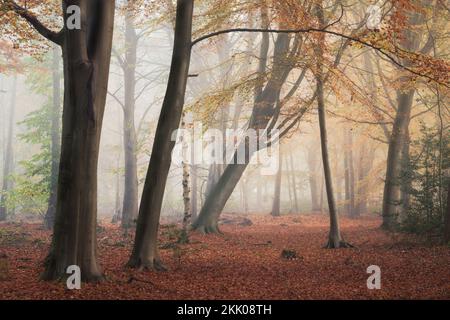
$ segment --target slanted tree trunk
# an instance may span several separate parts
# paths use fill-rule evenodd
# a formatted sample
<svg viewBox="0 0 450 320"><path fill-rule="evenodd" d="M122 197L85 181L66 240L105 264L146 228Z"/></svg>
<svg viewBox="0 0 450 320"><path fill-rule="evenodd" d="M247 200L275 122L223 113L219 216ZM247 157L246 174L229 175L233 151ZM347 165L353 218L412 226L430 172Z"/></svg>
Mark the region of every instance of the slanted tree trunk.
<svg viewBox="0 0 450 320"><path fill-rule="evenodd" d="M137 50L138 46L138 37L135 30L133 17L131 12L127 12L125 19L125 44L126 50L123 68L124 72L124 86L125 90L123 136L124 142L125 170L124 196L122 214L122 228L127 229L133 226L138 212L138 185L137 152L137 142L135 122L135 101L136 79Z"/></svg>
<svg viewBox="0 0 450 320"><path fill-rule="evenodd" d="M7 197L6 193L11 189L11 185L10 176L13 171L14 156L13 154L14 150L13 146L14 134L14 124L16 104L17 84L17 76L15 74L11 90L11 100L9 114L8 124L7 139L5 153L5 158L3 174L3 182L2 191L0 199L0 221L6 221L8 214L8 210L6 204Z"/></svg>
<svg viewBox="0 0 450 320"><path fill-rule="evenodd" d="M53 64L52 69L53 91L53 100L51 116L51 151L52 159L50 185L50 196L48 202L48 208L44 220L44 227L49 230L53 228L56 214L57 192L58 180L59 160L61 148L61 134L60 130L61 122L61 83L60 62L61 52L59 47L55 45L53 49Z"/></svg>
<svg viewBox="0 0 450 320"><path fill-rule="evenodd" d="M173 132L178 129L182 115L190 64L192 33L192 23L194 4L194 0L177 0L177 7L175 35L172 62L167 89L156 131L154 143L141 201L138 218L134 246L128 265L134 268L164 270L159 254L157 243L160 216L164 193L171 162L171 155L175 144L171 139Z"/></svg>
<svg viewBox="0 0 450 320"><path fill-rule="evenodd" d="M64 68L64 82L65 86L61 156L57 190L58 194L53 238L50 252L47 258L45 270L42 276L43 280L57 280L66 276L67 267L73 265L80 266L83 281L100 281L103 276L97 261L97 242L96 237L97 215L97 170L100 139L107 92L114 23L115 0L82 0L78 1L81 11L82 26L80 30L68 30L65 26L62 41ZM63 1L64 12L73 1ZM64 20L67 21L68 16L65 12Z"/></svg>
<svg viewBox="0 0 450 320"><path fill-rule="evenodd" d="M246 155L245 164L232 164L228 165L219 180L206 199L204 204L197 219L193 224L193 228L203 233L219 233L218 222L219 217L228 200L248 165L251 158L254 154L253 149L248 147L248 139L244 139L238 147L234 159L238 159L238 154L243 151ZM275 61L272 75L262 92L256 98L251 119L247 129L257 130L264 129L268 124L273 113L274 107L279 98L280 93L282 86L288 75L286 64L281 62L286 55L289 49L289 36L285 34L280 34L277 39L275 46L274 59Z"/></svg>

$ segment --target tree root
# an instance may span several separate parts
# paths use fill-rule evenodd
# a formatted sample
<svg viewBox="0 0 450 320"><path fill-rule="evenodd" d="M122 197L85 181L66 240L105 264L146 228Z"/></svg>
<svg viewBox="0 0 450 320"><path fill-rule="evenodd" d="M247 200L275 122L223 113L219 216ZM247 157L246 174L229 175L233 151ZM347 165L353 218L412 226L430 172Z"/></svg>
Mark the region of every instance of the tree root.
<svg viewBox="0 0 450 320"><path fill-rule="evenodd" d="M143 261L140 259L133 259L128 262L127 267L130 268L136 269L141 272L144 271L150 271L163 272L168 270L161 261L162 260L156 259L149 259L145 261Z"/></svg>
<svg viewBox="0 0 450 320"><path fill-rule="evenodd" d="M194 228L192 229L195 230L202 234L223 234L218 227L219 226L211 226L200 225L192 227Z"/></svg>
<svg viewBox="0 0 450 320"><path fill-rule="evenodd" d="M349 243L344 241L339 241L337 244L335 241L331 241L331 239L324 248L327 249L332 249L349 248L354 248L354 246L353 245Z"/></svg>

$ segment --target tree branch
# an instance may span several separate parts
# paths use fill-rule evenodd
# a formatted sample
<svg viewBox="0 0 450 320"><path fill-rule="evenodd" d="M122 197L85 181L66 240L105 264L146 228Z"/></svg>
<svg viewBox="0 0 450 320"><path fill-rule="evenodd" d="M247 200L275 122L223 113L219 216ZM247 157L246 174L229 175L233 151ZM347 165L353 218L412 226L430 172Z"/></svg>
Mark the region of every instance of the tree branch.
<svg viewBox="0 0 450 320"><path fill-rule="evenodd" d="M8 0L7 2L10 6L12 11L14 11L27 21L32 27L44 37L58 45L62 46L62 39L63 31L57 32L52 31L45 26L39 21L35 15L28 10L20 6L12 0Z"/></svg>
<svg viewBox="0 0 450 320"><path fill-rule="evenodd" d="M332 35L346 39L350 41L358 43L370 48L378 52L385 57L395 65L417 76L425 78L444 86L450 89L450 87L447 83L441 82L426 74L423 74L414 70L409 67L404 65L398 61L382 48L366 41L357 38L352 36L346 35L335 31L327 30L330 26L336 23L335 22L323 28L314 28L314 27L302 29L277 29L249 28L238 28L228 29L222 30L205 35L196 39L192 41L191 45L192 47L199 43L208 39L214 37L224 34L238 32L267 33L314 33L312 32L324 33Z"/></svg>

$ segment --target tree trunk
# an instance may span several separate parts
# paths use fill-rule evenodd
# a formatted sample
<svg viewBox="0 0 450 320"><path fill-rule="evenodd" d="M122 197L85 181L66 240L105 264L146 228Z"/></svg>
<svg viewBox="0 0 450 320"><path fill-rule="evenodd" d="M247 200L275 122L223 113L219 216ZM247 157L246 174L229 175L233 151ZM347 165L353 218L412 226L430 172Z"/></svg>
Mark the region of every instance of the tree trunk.
<svg viewBox="0 0 450 320"><path fill-rule="evenodd" d="M188 232L188 227L191 222L191 203L190 192L191 194L190 185L190 165L183 160L182 163L182 178L183 198L184 210L183 215L182 228L182 232L179 241L181 243L189 243ZM187 156L188 144L182 136L182 140L183 158ZM185 116L183 115L181 122L181 130L186 130Z"/></svg>
<svg viewBox="0 0 450 320"><path fill-rule="evenodd" d="M450 241L450 180L447 187L447 208L445 213L444 222L444 239L446 243L449 243Z"/></svg>
<svg viewBox="0 0 450 320"><path fill-rule="evenodd" d="M407 92L398 92L398 109L393 128L389 145L387 163L386 177L383 198L383 207L382 211L383 221L382 227L386 230L394 230L397 226L397 219L401 213L402 205L401 189L402 189L401 175L402 167L402 155L405 142L406 144L407 134L407 130L410 122L411 108L412 107L415 90L410 90Z"/></svg>
<svg viewBox="0 0 450 320"><path fill-rule="evenodd" d="M141 269L143 268L161 270L165 269L161 262L158 250L157 241L161 210L165 187L171 163L171 155L175 144L171 139L173 132L178 129L182 115L189 71L191 53L192 23L194 4L194 0L177 0L177 7L175 35L172 62L167 89L155 135L155 139L143 192L139 212L134 247L129 261L128 266Z"/></svg>
<svg viewBox="0 0 450 320"><path fill-rule="evenodd" d="M2 191L0 199L0 221L6 221L8 214L8 210L6 206L7 195L6 193L11 189L11 185L10 176L13 172L14 155L13 154L14 150L13 143L14 138L14 134L16 101L17 87L17 76L15 74L11 90L11 101L9 115L8 126L7 139L5 153L5 158L3 176L3 184Z"/></svg>
<svg viewBox="0 0 450 320"><path fill-rule="evenodd" d="M291 151L289 155L290 165L290 173L292 181L293 190L294 206L294 213L299 213L299 208L297 190L295 174L294 161L293 156Z"/></svg>
<svg viewBox="0 0 450 320"><path fill-rule="evenodd" d="M405 142L402 148L402 156L401 163L402 171L400 174L401 189L401 193L402 213L406 213L409 208L410 204L410 195L412 187L411 184L412 182L409 177L405 175L406 171L410 170L410 142L409 125L406 129L405 138Z"/></svg>
<svg viewBox="0 0 450 320"><path fill-rule="evenodd" d="M193 228L203 233L219 233L218 224L219 217L228 200L248 165L250 160L254 153L251 152L246 139L244 139L239 146L234 158L236 160L240 150L245 150L246 157L245 164L232 164L228 165L219 180L206 199L204 204L197 219L193 224ZM285 34L280 34L276 41L274 55L274 65L271 77L262 92L256 98L248 128L252 130L260 130L265 129L273 113L275 104L278 101L282 86L288 75L289 66L282 62L289 49L289 37Z"/></svg>
<svg viewBox="0 0 450 320"><path fill-rule="evenodd" d="M395 118L389 143L385 184L383 198L383 202L382 215L383 219L382 228L390 231L396 229L398 224L397 220L402 212L403 205L402 202L402 190L405 190L402 184L401 177L403 161L405 149L405 144L409 143L408 138L408 130L411 118L411 110L414 102L415 88L403 88L397 89L397 113ZM419 48L422 33L414 28L404 29L403 36L399 38L403 48L410 52L416 52ZM424 13L414 13L409 16L408 21L412 26L420 25L425 19ZM410 79L407 75L400 78L400 83L408 85ZM409 67L410 61L404 61L403 64Z"/></svg>
<svg viewBox="0 0 450 320"><path fill-rule="evenodd" d="M53 50L53 72L52 76L53 80L53 100L51 116L51 152L52 158L50 188L50 196L48 202L48 208L44 220L44 227L49 230L53 228L56 214L57 193L58 179L59 161L61 146L61 134L60 130L61 120L61 85L60 62L61 52L59 47L55 46Z"/></svg>
<svg viewBox="0 0 450 320"><path fill-rule="evenodd" d="M281 215L280 209L281 195L281 191L282 171L282 163L281 150L279 153L279 166L276 177L275 182L273 205L271 215L275 217L277 217Z"/></svg>
<svg viewBox="0 0 450 320"><path fill-rule="evenodd" d="M317 169L317 153L315 152L316 148L310 147L307 154L309 171L309 182L311 197L312 211L315 212L320 211L320 205L319 186L317 174L318 174Z"/></svg>
<svg viewBox="0 0 450 320"><path fill-rule="evenodd" d="M317 86L317 90L318 110L320 131L322 156L326 190L330 217L330 227L329 238L327 248L339 248L348 246L343 240L340 231L339 217L336 208L336 204L334 196L333 186L330 163L328 149L328 140L326 118L325 98L324 91L323 58L323 46L325 42L325 37L322 33L319 37L319 42L315 49L317 58L317 72L316 76ZM321 25L325 25L322 0L316 5L317 15Z"/></svg>
<svg viewBox="0 0 450 320"><path fill-rule="evenodd" d="M330 227L329 238L327 248L335 248L346 247L347 245L343 240L340 231L339 217L336 209L336 205L334 195L330 164L328 150L328 144L326 120L326 115L324 95L324 89L323 78L319 75L317 79L318 105L319 121L321 137L321 143L323 164L325 180L325 184L330 218Z"/></svg>
<svg viewBox="0 0 450 320"><path fill-rule="evenodd" d="M368 161L367 156L368 157L367 149L364 143L360 148L359 152L358 175L357 191L358 195L357 210L358 214L367 213L367 181L366 181L368 174Z"/></svg>
<svg viewBox="0 0 450 320"><path fill-rule="evenodd" d="M209 234L210 233L219 233L218 224L219 217L227 201L233 192L241 177L248 165L249 164L234 164L227 166L224 173L215 187L206 199L204 204L197 219L193 224L193 228L203 233Z"/></svg>
<svg viewBox="0 0 450 320"><path fill-rule="evenodd" d="M126 38L126 48L124 66L123 65L124 73L125 101L124 106L124 122L123 126L124 134L125 177L124 194L122 214L122 228L127 229L133 226L138 213L138 184L137 161L137 141L135 123L135 100L136 78L137 51L138 45L138 39L134 25L132 13L127 12L125 20L126 28L125 32Z"/></svg>
<svg viewBox="0 0 450 320"><path fill-rule="evenodd" d="M43 280L57 280L65 277L68 266L75 265L80 267L83 281L100 281L103 276L97 261L97 242L96 237L97 215L97 170L100 138L106 99L114 23L115 1L85 0L79 2L81 10L82 24L81 30L72 30L64 29L63 42L64 79L65 83L62 140L56 213L52 245L46 263L46 267L42 276ZM65 12L71 1L63 1ZM69 17L65 14L64 19Z"/></svg>
<svg viewBox="0 0 450 320"><path fill-rule="evenodd" d="M353 134L352 130L347 130L347 142L348 150L347 148L348 156L348 161L349 195L349 209L348 213L351 218L358 218L359 214L356 209L355 202L355 172L354 168L353 145Z"/></svg>
<svg viewBox="0 0 450 320"><path fill-rule="evenodd" d="M197 178L198 172L198 166L193 163L190 168L191 168L191 215L191 219L194 220L197 218L198 210L198 176Z"/></svg>

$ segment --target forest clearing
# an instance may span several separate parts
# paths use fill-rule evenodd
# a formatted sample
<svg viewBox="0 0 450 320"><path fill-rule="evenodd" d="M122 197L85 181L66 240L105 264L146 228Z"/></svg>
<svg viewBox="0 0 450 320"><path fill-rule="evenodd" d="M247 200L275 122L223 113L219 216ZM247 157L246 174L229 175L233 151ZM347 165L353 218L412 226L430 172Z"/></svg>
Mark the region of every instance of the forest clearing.
<svg viewBox="0 0 450 320"><path fill-rule="evenodd" d="M376 217L364 217L359 220L346 219L342 220L342 231L346 238L350 239L355 247L337 252L326 250L322 246L327 233L327 216L317 215L292 215L275 218L252 215L247 217L254 223L250 226L242 226L235 224L223 226L224 235L204 236L197 234L192 236L190 244L176 245L175 228L163 224L160 239L162 257L170 271L161 273L135 272L124 268L132 243L131 233L127 238L116 225L105 224L105 229L99 233L99 258L107 279L103 284L83 284L80 291L70 291L59 284L37 281L50 239L50 234L37 224L12 225L2 225L2 243L9 268L18 272L11 273L9 277L0 282L0 299L164 299L188 300L217 299L271 300L326 299L450 299L450 269L448 265L450 254L448 247L436 246L433 239L422 239L412 236L385 233L379 229L380 219ZM366 268L374 263L382 268L382 290L368 290ZM283 250L294 250L298 256L293 259L282 258Z"/></svg>

